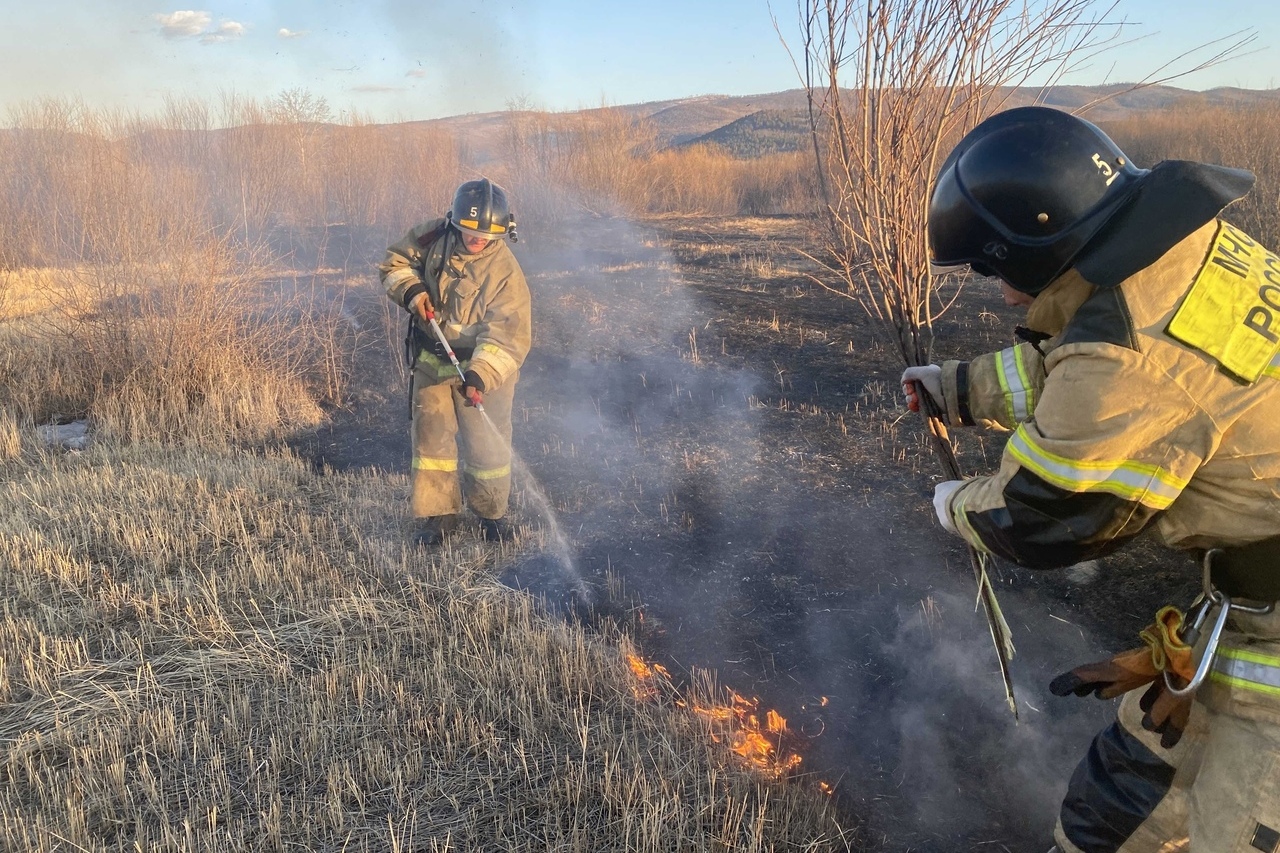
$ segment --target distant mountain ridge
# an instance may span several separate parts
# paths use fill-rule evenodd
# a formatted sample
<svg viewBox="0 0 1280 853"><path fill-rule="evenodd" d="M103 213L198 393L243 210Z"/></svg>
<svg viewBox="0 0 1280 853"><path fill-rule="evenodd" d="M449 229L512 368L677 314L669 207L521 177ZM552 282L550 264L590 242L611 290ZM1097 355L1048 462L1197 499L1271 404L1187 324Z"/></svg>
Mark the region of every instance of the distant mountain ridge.
<svg viewBox="0 0 1280 853"><path fill-rule="evenodd" d="M807 98L803 88L779 92L745 96L708 95L608 107L649 120L655 129L660 146L679 146L699 142L719 145L736 156L745 157L796 149L796 135L807 134ZM1129 118L1135 114L1192 104L1208 107L1228 105L1272 104L1280 107L1280 89L1254 90L1225 87L1201 92L1166 86L1152 86L1135 89L1127 84L1104 86L1061 86L1043 90L1034 87L1009 91L1008 107L1038 102L1072 112L1089 107L1082 115L1097 123ZM509 114L503 111L412 122L441 127L456 135L482 162L496 155ZM593 112L600 108L577 112Z"/></svg>

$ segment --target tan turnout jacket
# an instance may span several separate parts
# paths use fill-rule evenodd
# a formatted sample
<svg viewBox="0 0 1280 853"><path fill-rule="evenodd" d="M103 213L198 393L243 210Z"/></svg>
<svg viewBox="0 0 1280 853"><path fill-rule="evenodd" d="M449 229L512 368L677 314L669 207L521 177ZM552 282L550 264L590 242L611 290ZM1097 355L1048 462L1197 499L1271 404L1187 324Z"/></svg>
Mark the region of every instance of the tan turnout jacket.
<svg viewBox="0 0 1280 853"><path fill-rule="evenodd" d="M477 254L466 254L460 237L441 218L413 227L400 242L392 245L379 269L389 299L403 307L424 288L436 310L437 320L454 350L474 350L464 369L474 370L484 383L486 391L493 391L517 374L531 347L531 315L530 296L525 276L505 240L495 239ZM457 372L448 360L424 351L419 360L419 374L443 383L458 381ZM424 335L434 336L427 323L414 319ZM450 255L441 263L447 243Z"/></svg>
<svg viewBox="0 0 1280 853"><path fill-rule="evenodd" d="M1051 336L1036 347L1027 342L968 362L947 361L942 367L945 402L951 424L988 423L1011 431L998 473L972 479L950 496L948 507L960 533L970 544L1032 568L1064 566L1108 553L1152 524L1165 544L1182 549L1237 545L1280 534L1280 273L1280 259L1217 218L1190 233L1157 260L1111 288L1097 288L1072 269L1037 296L1028 313L1028 328Z"/></svg>

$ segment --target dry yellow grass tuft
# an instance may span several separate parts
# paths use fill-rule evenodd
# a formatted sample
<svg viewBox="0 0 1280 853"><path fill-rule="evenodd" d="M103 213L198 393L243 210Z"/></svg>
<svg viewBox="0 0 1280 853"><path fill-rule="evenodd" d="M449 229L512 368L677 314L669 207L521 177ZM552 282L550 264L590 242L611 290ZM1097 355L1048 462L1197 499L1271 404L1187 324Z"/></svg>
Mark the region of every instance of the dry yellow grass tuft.
<svg viewBox="0 0 1280 853"><path fill-rule="evenodd" d="M17 419L8 411L0 408L0 462L15 459L20 455L22 448L22 436Z"/></svg>
<svg viewBox="0 0 1280 853"><path fill-rule="evenodd" d="M361 474L318 476L296 457L98 441L83 453L12 456L0 468L0 769L0 847L33 851L135 849L258 851L266 849L423 850L830 850L850 844L822 794L806 786L777 784L736 769L696 716L636 699L621 637L591 635L542 615L529 597L502 587L493 577L495 552L468 542L433 557L405 550L401 534L404 479Z"/></svg>
<svg viewBox="0 0 1280 853"><path fill-rule="evenodd" d="M23 268L14 270L0 269L0 321L19 319L47 311L55 306L63 289L62 280L57 270L49 268Z"/></svg>

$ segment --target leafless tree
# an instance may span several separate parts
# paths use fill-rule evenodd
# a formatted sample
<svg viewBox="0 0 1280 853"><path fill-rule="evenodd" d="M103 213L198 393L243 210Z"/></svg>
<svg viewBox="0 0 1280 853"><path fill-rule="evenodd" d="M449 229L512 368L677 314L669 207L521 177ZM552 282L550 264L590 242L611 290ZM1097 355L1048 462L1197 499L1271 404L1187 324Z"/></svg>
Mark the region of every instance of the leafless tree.
<svg viewBox="0 0 1280 853"><path fill-rule="evenodd" d="M1133 41L1124 38L1126 21L1113 19L1118 4L1096 0L798 0L802 51L795 59L807 93L814 151L829 234L823 284L835 279L837 291L857 301L892 331L906 364L927 362L933 321L953 303L958 283L929 276L924 236L929 187L947 153L965 132L1015 98L1039 100L1067 73ZM1139 81L1118 86L1108 97L1173 80L1240 56L1257 35L1243 30L1175 57Z"/></svg>

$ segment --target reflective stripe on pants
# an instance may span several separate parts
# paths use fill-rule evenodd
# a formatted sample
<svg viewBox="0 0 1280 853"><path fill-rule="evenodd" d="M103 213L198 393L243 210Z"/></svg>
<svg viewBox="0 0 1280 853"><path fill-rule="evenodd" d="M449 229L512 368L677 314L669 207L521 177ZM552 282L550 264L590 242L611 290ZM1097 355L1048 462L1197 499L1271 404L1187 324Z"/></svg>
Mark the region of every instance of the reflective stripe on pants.
<svg viewBox="0 0 1280 853"><path fill-rule="evenodd" d="M501 518L507 511L511 480L511 412L517 376L513 376L498 389L484 394L485 413L497 429L497 434L480 412L464 403L457 384L430 384L434 378L419 370L415 380L412 435L413 457L411 473L411 514L416 518L459 513L464 501L477 515L487 518Z"/></svg>

